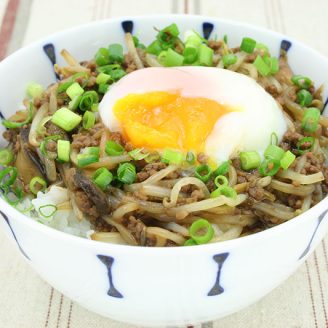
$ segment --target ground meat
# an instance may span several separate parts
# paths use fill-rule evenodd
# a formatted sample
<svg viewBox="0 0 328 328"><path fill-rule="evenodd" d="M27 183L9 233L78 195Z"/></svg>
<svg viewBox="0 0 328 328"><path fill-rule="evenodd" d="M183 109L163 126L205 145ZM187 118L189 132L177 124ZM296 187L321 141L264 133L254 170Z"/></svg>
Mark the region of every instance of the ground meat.
<svg viewBox="0 0 328 328"><path fill-rule="evenodd" d="M47 151L52 152L56 152L57 150L57 142L56 142L52 140L50 140L50 141L46 143L46 147Z"/></svg>
<svg viewBox="0 0 328 328"><path fill-rule="evenodd" d="M146 227L144 223L140 220L131 215L123 218L122 223L132 235L140 245L144 245L145 244L146 234Z"/></svg>
<svg viewBox="0 0 328 328"><path fill-rule="evenodd" d="M80 189L77 189L74 194L76 203L79 209L84 213L88 215L88 219L89 219L91 223L95 223L97 218L99 217L99 214L97 210L95 205L93 203L88 197L88 196L85 192Z"/></svg>
<svg viewBox="0 0 328 328"><path fill-rule="evenodd" d="M50 121L48 122L47 122L45 126L47 131L47 133L49 136L58 135L62 136L65 140L67 136L67 135L65 131Z"/></svg>
<svg viewBox="0 0 328 328"><path fill-rule="evenodd" d="M287 197L288 205L291 207L295 209L300 209L302 206L303 201L302 198L296 195L290 195Z"/></svg>
<svg viewBox="0 0 328 328"><path fill-rule="evenodd" d="M129 53L128 53L124 55L124 65L123 63L126 73L129 73L136 70L137 68L137 67L132 57Z"/></svg>
<svg viewBox="0 0 328 328"><path fill-rule="evenodd" d="M247 191L248 195L258 201L260 201L264 199L265 197L265 192L264 188L263 188L259 186L255 185L256 186L249 187Z"/></svg>
<svg viewBox="0 0 328 328"><path fill-rule="evenodd" d="M137 182L141 182L144 181L157 172L165 168L166 168L166 164L161 162L154 162L156 163L151 163L146 165L141 171L137 173Z"/></svg>
<svg viewBox="0 0 328 328"><path fill-rule="evenodd" d="M72 136L73 140L71 145L73 149L79 150L86 147L95 146L99 146L100 140L101 137L104 132L105 128L103 124L102 123L98 123L92 128L87 130L83 130L83 131L77 134L73 134Z"/></svg>
<svg viewBox="0 0 328 328"><path fill-rule="evenodd" d="M203 152L199 152L201 153L198 153L197 157L197 161L201 164L206 164L208 161L208 156L206 156Z"/></svg>
<svg viewBox="0 0 328 328"><path fill-rule="evenodd" d="M100 217L99 217L95 220L94 225L94 227L96 231L105 232L117 232L117 229L109 224Z"/></svg>
<svg viewBox="0 0 328 328"><path fill-rule="evenodd" d="M109 135L109 140L111 140L123 146L125 146L125 141L123 137L120 132L110 132Z"/></svg>
<svg viewBox="0 0 328 328"><path fill-rule="evenodd" d="M210 40L208 41L208 45L212 50L213 48L214 52L218 52L218 51L222 46L223 42L220 40L221 41Z"/></svg>
<svg viewBox="0 0 328 328"><path fill-rule="evenodd" d="M265 90L269 93L275 98L277 98L278 97L280 93L278 91L277 87L274 85L270 85L266 87Z"/></svg>

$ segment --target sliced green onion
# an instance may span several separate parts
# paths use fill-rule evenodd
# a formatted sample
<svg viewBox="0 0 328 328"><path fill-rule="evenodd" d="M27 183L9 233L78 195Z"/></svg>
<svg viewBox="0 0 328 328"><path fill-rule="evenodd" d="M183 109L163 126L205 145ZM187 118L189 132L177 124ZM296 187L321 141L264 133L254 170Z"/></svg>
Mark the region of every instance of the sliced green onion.
<svg viewBox="0 0 328 328"><path fill-rule="evenodd" d="M222 58L223 63L224 67L227 67L236 63L237 61L237 56L233 54L226 54L228 55L224 55Z"/></svg>
<svg viewBox="0 0 328 328"><path fill-rule="evenodd" d="M261 43L256 43L256 47L255 48L261 51L262 51L263 54L269 54L269 48L265 45Z"/></svg>
<svg viewBox="0 0 328 328"><path fill-rule="evenodd" d="M27 87L26 91L28 96L32 98L40 98L44 91L44 89L40 84L36 83L30 83Z"/></svg>
<svg viewBox="0 0 328 328"><path fill-rule="evenodd" d="M162 50L163 50L159 41L157 40L153 41L146 49L146 52L150 54L157 55L155 56L159 55Z"/></svg>
<svg viewBox="0 0 328 328"><path fill-rule="evenodd" d="M240 47L240 50L245 52L248 53L253 53L254 50L256 46L256 41L253 39L248 37L244 37L242 40Z"/></svg>
<svg viewBox="0 0 328 328"><path fill-rule="evenodd" d="M197 59L198 55L198 49L194 47L188 46L190 47L185 47L183 53L184 60L184 64L190 64L194 63Z"/></svg>
<svg viewBox="0 0 328 328"><path fill-rule="evenodd" d="M74 82L73 84L69 86L66 90L67 95L69 96L72 101L75 97L80 96L84 93L84 89L78 84L80 83Z"/></svg>
<svg viewBox="0 0 328 328"><path fill-rule="evenodd" d="M270 71L269 73L274 75L275 74L279 71L279 62L278 58L274 57L271 57L267 54L266 53L263 57L263 59L267 66L269 67Z"/></svg>
<svg viewBox="0 0 328 328"><path fill-rule="evenodd" d="M225 176L221 175L218 175L214 180L214 185L215 183L216 187L224 186L228 186L228 180Z"/></svg>
<svg viewBox="0 0 328 328"><path fill-rule="evenodd" d="M132 159L136 160L140 160L144 159L150 155L149 153L144 153L143 151L145 150L142 148L138 148L136 149L131 150L133 151L128 152L128 154Z"/></svg>
<svg viewBox="0 0 328 328"><path fill-rule="evenodd" d="M174 43L177 38L179 34L179 30L176 24L174 23L166 27L160 31L159 32L156 37L160 44L163 49L168 49L174 46Z"/></svg>
<svg viewBox="0 0 328 328"><path fill-rule="evenodd" d="M214 50L210 48L206 45L205 44L201 44L199 47L198 60L200 64L201 65L208 66L212 66L213 64L213 58Z"/></svg>
<svg viewBox="0 0 328 328"><path fill-rule="evenodd" d="M94 113L90 111L86 111L83 116L83 119L82 124L84 129L88 129L92 128L95 124L96 118Z"/></svg>
<svg viewBox="0 0 328 328"><path fill-rule="evenodd" d="M90 164L95 163L99 161L99 156L95 155L83 154L78 154L77 157L77 163L79 167L84 167Z"/></svg>
<svg viewBox="0 0 328 328"><path fill-rule="evenodd" d="M8 120L3 120L2 123L6 128L18 128L23 126L31 122L33 115L33 104L34 103L30 102L28 110L28 114L26 119L24 121L20 122L16 122Z"/></svg>
<svg viewBox="0 0 328 328"><path fill-rule="evenodd" d="M224 43L227 44L228 42L228 37L226 33L223 38Z"/></svg>
<svg viewBox="0 0 328 328"><path fill-rule="evenodd" d="M109 80L110 82L111 76L108 74L104 73L100 73L97 77L96 79L96 83L100 85L100 84L104 84L108 82Z"/></svg>
<svg viewBox="0 0 328 328"><path fill-rule="evenodd" d="M82 96L79 105L80 110L83 111L90 110L93 105L94 104L99 102L99 98L97 92L93 91L86 91Z"/></svg>
<svg viewBox="0 0 328 328"><path fill-rule="evenodd" d="M297 86L303 89L308 89L312 84L312 83L311 79L305 76L299 75L294 75L291 79L292 82Z"/></svg>
<svg viewBox="0 0 328 328"><path fill-rule="evenodd" d="M189 239L188 239L185 241L183 246L195 246L198 244L191 238Z"/></svg>
<svg viewBox="0 0 328 328"><path fill-rule="evenodd" d="M162 162L169 164L175 164L180 165L183 160L183 153L181 153L181 152L168 149L165 149L162 154L162 159L161 157Z"/></svg>
<svg viewBox="0 0 328 328"><path fill-rule="evenodd" d="M96 185L103 190L105 190L110 183L111 183L113 179L113 175L112 174L108 169L103 167L96 170L93 176L93 180Z"/></svg>
<svg viewBox="0 0 328 328"><path fill-rule="evenodd" d="M210 194L211 199L212 198L215 198L223 195L224 196L229 198L236 199L237 195L237 193L234 188L231 187L226 185L222 185L220 186Z"/></svg>
<svg viewBox="0 0 328 328"><path fill-rule="evenodd" d="M278 139L278 135L274 132L272 132L271 135L270 140L270 144L273 145L278 145L279 141Z"/></svg>
<svg viewBox="0 0 328 328"><path fill-rule="evenodd" d="M113 70L110 75L111 75L112 80L115 82L122 78L122 77L126 75L126 72L122 69L115 69L117 70Z"/></svg>
<svg viewBox="0 0 328 328"><path fill-rule="evenodd" d="M67 88L71 86L74 82L75 81L67 81L65 82L61 82L58 87L57 90L57 94L59 94L67 90Z"/></svg>
<svg viewBox="0 0 328 328"><path fill-rule="evenodd" d="M82 119L82 117L71 111L67 108L63 107L56 111L52 117L51 122L68 132L72 130L79 125Z"/></svg>
<svg viewBox="0 0 328 328"><path fill-rule="evenodd" d="M23 190L20 188L16 188L12 189L11 187L11 189L7 191L3 194L4 198L9 204L13 206L17 206L23 199L24 195Z"/></svg>
<svg viewBox="0 0 328 328"><path fill-rule="evenodd" d="M267 159L274 159L280 161L282 157L283 157L285 152L281 147L274 145L269 145L266 149L264 153L264 157Z"/></svg>
<svg viewBox="0 0 328 328"><path fill-rule="evenodd" d="M94 112L98 112L99 106L99 104L93 104L91 108L91 111Z"/></svg>
<svg viewBox="0 0 328 328"><path fill-rule="evenodd" d="M240 157L241 165L242 169L247 171L250 170L255 169L260 165L261 159L259 155L256 151L250 151L248 152L242 152L240 153Z"/></svg>
<svg viewBox="0 0 328 328"><path fill-rule="evenodd" d="M0 186L3 187L8 187L12 185L16 180L18 173L18 171L16 167L7 167L0 171Z"/></svg>
<svg viewBox="0 0 328 328"><path fill-rule="evenodd" d="M182 66L184 59L184 57L180 54L170 48L166 51L166 54L164 62L164 66L171 67L178 66Z"/></svg>
<svg viewBox="0 0 328 328"><path fill-rule="evenodd" d="M49 136L43 139L43 140L40 145L40 150L43 155L47 157L49 156L48 153L47 149L47 145L49 142L50 141L56 141L62 137L59 135L52 135L54 136Z"/></svg>
<svg viewBox="0 0 328 328"><path fill-rule="evenodd" d="M198 244L205 244L207 243L213 238L214 234L214 230L212 226L207 220L203 219L199 219L195 221L194 221L190 227L189 230L190 237Z"/></svg>
<svg viewBox="0 0 328 328"><path fill-rule="evenodd" d="M258 71L262 76L266 76L270 74L271 70L269 66L268 66L260 55L258 55L255 60L253 64L255 64L254 65Z"/></svg>
<svg viewBox="0 0 328 328"><path fill-rule="evenodd" d="M96 54L95 55L95 61L98 66L103 66L109 64L110 60L109 59L109 50L105 48L99 48Z"/></svg>
<svg viewBox="0 0 328 328"><path fill-rule="evenodd" d="M53 216L57 211L57 206L52 204L46 204L48 205L44 205L40 206L38 210L40 215L44 217L45 218L49 218Z"/></svg>
<svg viewBox="0 0 328 328"><path fill-rule="evenodd" d="M145 161L148 163L152 163L160 160L160 158L161 158L159 153L157 152L152 152L154 153L150 153L149 156L148 155L145 159Z"/></svg>
<svg viewBox="0 0 328 328"><path fill-rule="evenodd" d="M320 111L316 108L308 108L304 110L304 114L303 116L301 125L303 130L306 132L314 132L317 130L319 121L320 119Z"/></svg>
<svg viewBox="0 0 328 328"><path fill-rule="evenodd" d="M108 91L109 87L109 85L107 84L100 84L98 88L98 93L103 94L104 94Z"/></svg>
<svg viewBox="0 0 328 328"><path fill-rule="evenodd" d="M312 102L313 98L312 94L308 91L304 89L302 89L298 91L297 95L297 99L299 103L302 107L306 107L310 105Z"/></svg>
<svg viewBox="0 0 328 328"><path fill-rule="evenodd" d="M123 50L123 48L121 44L112 44L108 46L109 54L109 59L111 63L123 63L124 59Z"/></svg>
<svg viewBox="0 0 328 328"><path fill-rule="evenodd" d="M194 175L199 179L205 183L210 179L212 172L210 168L207 164L203 164L205 165L201 165L197 167L196 167Z"/></svg>
<svg viewBox="0 0 328 328"><path fill-rule="evenodd" d="M216 176L222 175L226 175L229 171L230 166L231 162L230 161L226 161L222 163L221 163L217 169L213 171L213 175Z"/></svg>
<svg viewBox="0 0 328 328"><path fill-rule="evenodd" d="M189 151L188 153L187 151L186 158L186 162L191 165L195 163L196 159L196 158L195 154L191 151Z"/></svg>
<svg viewBox="0 0 328 328"><path fill-rule="evenodd" d="M6 165L10 164L13 160L14 158L14 154L12 150L7 148L3 148L5 149L0 149L0 164L2 165Z"/></svg>
<svg viewBox="0 0 328 328"><path fill-rule="evenodd" d="M29 184L29 188L32 193L36 195L40 191L45 191L47 187L47 184L45 180L40 177L36 176L31 179Z"/></svg>
<svg viewBox="0 0 328 328"><path fill-rule="evenodd" d="M99 157L100 155L100 147L96 146L91 146L93 147L86 147L82 150L82 154L87 155L94 155Z"/></svg>
<svg viewBox="0 0 328 328"><path fill-rule="evenodd" d="M75 98L70 101L68 105L68 109L72 110L73 111L77 109L80 103L82 96L76 96Z"/></svg>
<svg viewBox="0 0 328 328"><path fill-rule="evenodd" d="M106 142L105 148L105 152L110 156L117 156L123 154L125 149L124 148L124 147L120 145L121 144L115 142L111 140L110 140Z"/></svg>
<svg viewBox="0 0 328 328"><path fill-rule="evenodd" d="M284 155L280 161L280 163L281 167L285 170L293 163L296 157L293 153L288 150Z"/></svg>
<svg viewBox="0 0 328 328"><path fill-rule="evenodd" d="M118 180L125 184L131 184L135 182L136 178L136 169L134 165L130 163L121 163L118 168L117 170L117 174Z"/></svg>
<svg viewBox="0 0 328 328"><path fill-rule="evenodd" d="M303 154L304 153L312 150L314 145L315 140L314 137L304 137L298 141L296 146L299 153L299 154Z"/></svg>
<svg viewBox="0 0 328 328"><path fill-rule="evenodd" d="M57 145L57 151L58 161L63 162L69 162L70 160L70 142L67 140L58 140Z"/></svg>
<svg viewBox="0 0 328 328"><path fill-rule="evenodd" d="M272 158L267 158L269 159L265 159L261 164L259 168L259 173L263 176L273 176L277 173L280 168L280 161Z"/></svg>

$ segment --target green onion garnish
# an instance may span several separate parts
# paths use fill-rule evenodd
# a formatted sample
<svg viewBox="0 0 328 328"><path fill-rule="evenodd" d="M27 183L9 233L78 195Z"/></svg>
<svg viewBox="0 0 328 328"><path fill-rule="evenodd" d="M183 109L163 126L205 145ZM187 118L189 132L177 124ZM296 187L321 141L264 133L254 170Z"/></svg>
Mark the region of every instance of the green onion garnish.
<svg viewBox="0 0 328 328"><path fill-rule="evenodd" d="M199 179L205 183L210 179L212 172L210 168L207 164L205 164L196 167L194 175Z"/></svg>
<svg viewBox="0 0 328 328"><path fill-rule="evenodd" d="M320 111L316 108L308 108L304 110L304 114L303 116L301 125L303 130L306 132L314 132L317 130L319 121L320 119Z"/></svg>
<svg viewBox="0 0 328 328"><path fill-rule="evenodd" d="M68 105L68 109L71 109L69 110L75 111L78 107L80 103L82 96L77 96L72 100L70 101Z"/></svg>
<svg viewBox="0 0 328 328"><path fill-rule="evenodd" d="M122 78L122 77L126 75L126 72L122 69L115 69L117 70L113 70L110 74L113 81L115 82Z"/></svg>
<svg viewBox="0 0 328 328"><path fill-rule="evenodd" d="M200 65L208 66L212 66L213 64L213 58L214 50L210 48L205 44L201 44L199 47L198 60Z"/></svg>
<svg viewBox="0 0 328 328"><path fill-rule="evenodd" d="M308 91L304 89L302 89L298 91L297 95L297 99L299 103L302 107L306 107L310 105L312 102L313 98L312 94Z"/></svg>
<svg viewBox="0 0 328 328"><path fill-rule="evenodd" d="M144 159L150 155L149 153L143 153L144 148L137 148L135 149L131 150L133 151L128 152L128 154L132 159L136 160L140 160Z"/></svg>
<svg viewBox="0 0 328 328"><path fill-rule="evenodd" d="M195 154L191 151L188 151L186 155L186 162L191 165L195 163L196 159L196 158Z"/></svg>
<svg viewBox="0 0 328 328"><path fill-rule="evenodd" d="M46 187L47 189L47 184L45 180L40 177L36 176L31 179L29 184L29 188L32 193L36 195L40 191L45 191Z"/></svg>
<svg viewBox="0 0 328 328"><path fill-rule="evenodd" d="M267 159L274 159L278 161L280 161L282 157L283 157L285 152L281 147L274 145L269 145L266 149L264 153L264 157Z"/></svg>
<svg viewBox="0 0 328 328"><path fill-rule="evenodd" d="M108 46L109 54L109 59L111 63L123 63L124 59L123 50L123 48L121 44L112 44Z"/></svg>
<svg viewBox="0 0 328 328"><path fill-rule="evenodd" d="M106 84L103 83L99 85L98 90L99 93L104 94L108 91L109 87L109 86L110 85Z"/></svg>
<svg viewBox="0 0 328 328"><path fill-rule="evenodd" d="M28 96L32 98L40 98L44 91L44 89L40 84L36 83L30 83L27 87L26 91Z"/></svg>
<svg viewBox="0 0 328 328"><path fill-rule="evenodd" d="M194 63L197 59L198 53L198 48L189 46L190 47L185 47L183 52L184 62L182 63L186 64L190 64Z"/></svg>
<svg viewBox="0 0 328 328"><path fill-rule="evenodd" d="M113 179L113 175L112 174L108 169L103 167L96 170L93 176L93 180L96 185L103 190L105 190L110 183L111 183Z"/></svg>
<svg viewBox="0 0 328 328"><path fill-rule="evenodd" d="M96 81L96 82L98 85L108 83L106 82L110 81L111 77L109 74L103 73L101 73L97 76Z"/></svg>
<svg viewBox="0 0 328 328"><path fill-rule="evenodd" d="M253 53L254 50L256 46L256 41L253 39L248 37L244 37L242 40L240 47L240 50L245 52L248 53Z"/></svg>
<svg viewBox="0 0 328 328"><path fill-rule="evenodd" d="M96 118L94 113L90 111L85 111L84 115L83 116L82 124L84 129L88 129L92 128L95 124Z"/></svg>
<svg viewBox="0 0 328 328"><path fill-rule="evenodd" d="M217 169L213 171L213 175L215 176L222 175L226 175L229 171L230 165L230 161L226 161L222 163L221 163Z"/></svg>
<svg viewBox="0 0 328 328"><path fill-rule="evenodd" d="M195 246L198 244L191 238L189 239L187 239L184 244L184 246Z"/></svg>
<svg viewBox="0 0 328 328"><path fill-rule="evenodd" d="M3 187L8 187L12 185L13 185L16 180L18 173L18 171L16 167L7 167L0 171L0 186Z"/></svg>
<svg viewBox="0 0 328 328"><path fill-rule="evenodd" d="M13 151L7 148L3 148L5 149L0 149L0 164L3 165L7 165L11 163L13 161L14 157Z"/></svg>
<svg viewBox="0 0 328 328"><path fill-rule="evenodd" d="M278 145L279 141L278 139L278 135L274 132L272 132L271 135L270 140L270 144L273 145Z"/></svg>
<svg viewBox="0 0 328 328"><path fill-rule="evenodd" d="M99 48L96 54L95 55L95 61L98 66L103 66L109 64L109 50L105 48Z"/></svg>
<svg viewBox="0 0 328 328"><path fill-rule="evenodd" d="M57 90L57 94L59 94L67 90L67 88L71 86L74 82L75 81L67 81L65 82L61 82L58 87Z"/></svg>
<svg viewBox="0 0 328 328"><path fill-rule="evenodd" d="M166 54L164 62L164 66L171 67L178 66L182 66L184 59L184 57L180 54L170 48L166 51Z"/></svg>
<svg viewBox="0 0 328 328"><path fill-rule="evenodd" d="M240 157L241 165L242 169L247 171L250 170L255 169L260 165L261 159L259 155L256 151L250 151L248 152L242 152L240 153Z"/></svg>
<svg viewBox="0 0 328 328"><path fill-rule="evenodd" d="M253 64L255 64L254 65L258 71L262 76L266 76L270 74L271 70L269 66L268 66L260 55L258 55L255 60Z"/></svg>
<svg viewBox="0 0 328 328"><path fill-rule="evenodd" d="M51 122L68 132L72 130L79 125L82 119L82 117L71 111L67 108L63 107L56 111L52 117Z"/></svg>
<svg viewBox="0 0 328 328"><path fill-rule="evenodd" d="M195 221L194 221L190 227L189 230L190 237L198 244L205 244L207 243L213 238L214 234L214 230L212 226L207 220L203 219L199 219Z"/></svg>
<svg viewBox="0 0 328 328"><path fill-rule="evenodd" d="M300 75L294 75L291 79L292 82L297 86L303 89L307 89L312 85L312 81L308 77Z"/></svg>
<svg viewBox="0 0 328 328"><path fill-rule="evenodd" d="M174 23L166 27L160 31L159 32L156 37L160 44L163 50L164 49L165 50L170 48L174 46L174 42L175 42L179 34L179 30L176 24Z"/></svg>
<svg viewBox="0 0 328 328"><path fill-rule="evenodd" d="M58 161L63 162L69 162L70 160L70 142L67 140L58 140L57 145L57 151Z"/></svg>
<svg viewBox="0 0 328 328"><path fill-rule="evenodd" d="M269 68L270 70L270 74L274 75L275 74L279 71L279 62L278 58L274 57L271 57L267 54L263 56L263 59L266 64Z"/></svg>
<svg viewBox="0 0 328 328"><path fill-rule="evenodd" d="M18 128L23 126L31 122L33 115L33 104L34 103L30 102L28 110L27 118L24 121L20 122L16 122L8 120L3 120L2 123L6 128Z"/></svg>
<svg viewBox="0 0 328 328"><path fill-rule="evenodd" d="M110 156L117 156L123 154L125 149L124 148L124 147L120 145L121 144L115 142L111 140L110 140L106 142L105 148L105 152Z"/></svg>
<svg viewBox="0 0 328 328"><path fill-rule="evenodd" d="M146 52L157 56L158 55L159 55L162 50L163 50L159 41L157 40L156 40L150 44L146 49Z"/></svg>
<svg viewBox="0 0 328 328"><path fill-rule="evenodd" d="M96 146L91 146L93 147L86 147L82 150L82 154L87 155L94 155L99 157L100 155L100 147Z"/></svg>
<svg viewBox="0 0 328 328"><path fill-rule="evenodd" d="M267 158L269 159L265 159L261 164L259 168L259 173L263 176L272 176L276 174L280 168L280 161L272 158Z"/></svg>
<svg viewBox="0 0 328 328"><path fill-rule="evenodd" d="M222 60L224 67L227 67L236 63L237 61L237 56L233 54L227 54L222 57Z"/></svg>
<svg viewBox="0 0 328 328"><path fill-rule="evenodd" d="M46 204L48 205L44 205L40 206L38 210L40 215L45 218L49 218L53 216L57 211L57 207L55 205L51 204Z"/></svg>
<svg viewBox="0 0 328 328"><path fill-rule="evenodd" d="M52 135L54 136L49 136L43 139L43 140L40 145L40 150L43 155L47 157L48 157L47 145L49 142L50 141L56 141L62 137L59 135Z"/></svg>
<svg viewBox="0 0 328 328"><path fill-rule="evenodd" d="M224 196L229 198L236 199L237 195L237 192L231 187L226 185L222 185L212 192L210 195L211 198L215 198L223 195Z"/></svg>
<svg viewBox="0 0 328 328"><path fill-rule="evenodd" d="M183 160L183 153L181 153L181 152L168 149L165 149L162 154L162 159L161 157L162 162L169 164L175 164L180 165Z"/></svg>
<svg viewBox="0 0 328 328"><path fill-rule="evenodd" d="M255 48L261 51L262 51L263 54L269 54L269 48L265 45L261 43L256 43L256 47Z"/></svg>
<svg viewBox="0 0 328 328"><path fill-rule="evenodd" d="M91 109L92 105L99 102L99 98L97 92L93 91L86 91L82 96L79 105L80 110L85 111Z"/></svg>
<svg viewBox="0 0 328 328"><path fill-rule="evenodd" d="M280 161L280 163L281 167L285 170L293 163L296 157L293 153L288 150L284 155Z"/></svg>
<svg viewBox="0 0 328 328"><path fill-rule="evenodd" d="M228 180L225 176L221 175L218 175L214 180L214 184L217 186L215 187L228 186Z"/></svg>
<svg viewBox="0 0 328 328"><path fill-rule="evenodd" d="M300 154L302 154L306 152L311 151L314 145L315 140L314 137L304 137L298 141L296 146L299 153Z"/></svg>
<svg viewBox="0 0 328 328"><path fill-rule="evenodd" d="M135 182L136 178L136 169L134 165L130 163L121 163L118 168L117 170L117 174L118 180L125 184L131 184Z"/></svg>
<svg viewBox="0 0 328 328"><path fill-rule="evenodd" d="M66 90L67 95L69 96L72 101L75 97L80 96L84 93L84 89L78 84L80 83L74 82L73 84L69 86Z"/></svg>
<svg viewBox="0 0 328 328"><path fill-rule="evenodd" d="M99 161L99 156L91 154L78 154L77 157L77 163L79 167L83 167L93 163L95 163Z"/></svg>

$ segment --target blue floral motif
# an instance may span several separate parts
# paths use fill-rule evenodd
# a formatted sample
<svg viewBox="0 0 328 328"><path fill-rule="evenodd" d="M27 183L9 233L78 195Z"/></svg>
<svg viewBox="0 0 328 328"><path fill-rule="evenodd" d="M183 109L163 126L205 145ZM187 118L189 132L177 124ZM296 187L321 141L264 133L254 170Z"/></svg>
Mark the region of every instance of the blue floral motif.
<svg viewBox="0 0 328 328"><path fill-rule="evenodd" d="M44 44L43 49L45 53L49 59L53 67L56 63L56 61L55 46L51 43L49 43L45 45ZM58 80L60 79L59 75L54 71L57 81Z"/></svg>
<svg viewBox="0 0 328 328"><path fill-rule="evenodd" d="M300 260L306 256L309 253L311 246L312 243L318 229L325 216L328 211L328 209L324 211L318 218L317 226L316 227L308 244L304 251L302 253L298 260Z"/></svg>
<svg viewBox="0 0 328 328"><path fill-rule="evenodd" d="M224 288L220 285L220 281L222 269L223 265L227 258L228 258L229 254L227 251L226 253L222 253L214 255L213 257L214 261L218 264L218 269L216 278L214 286L211 289L208 293L207 295L210 296L216 296L221 294L224 292Z"/></svg>
<svg viewBox="0 0 328 328"><path fill-rule="evenodd" d="M213 24L208 22L204 22L202 26L203 31L203 35L205 39L209 39L210 36L214 28L214 25Z"/></svg>
<svg viewBox="0 0 328 328"><path fill-rule="evenodd" d="M110 256L102 255L97 255L98 259L106 266L107 270L108 277L109 283L109 289L107 293L110 296L116 298L123 298L123 296L115 287L113 283L112 270L112 266L114 262L114 258Z"/></svg>
<svg viewBox="0 0 328 328"><path fill-rule="evenodd" d="M131 33L132 35L133 27L133 21L129 20L125 21L124 20L121 24L122 28L123 29L125 33Z"/></svg>
<svg viewBox="0 0 328 328"><path fill-rule="evenodd" d="M292 45L292 43L290 41L286 40L282 40L281 42L280 49L286 51L287 53Z"/></svg>
<svg viewBox="0 0 328 328"><path fill-rule="evenodd" d="M11 225L9 219L6 214L4 214L1 210L0 213L9 227L15 240L17 244L19 249L24 257L29 260L30 260L29 256L26 253L21 246Z"/></svg>

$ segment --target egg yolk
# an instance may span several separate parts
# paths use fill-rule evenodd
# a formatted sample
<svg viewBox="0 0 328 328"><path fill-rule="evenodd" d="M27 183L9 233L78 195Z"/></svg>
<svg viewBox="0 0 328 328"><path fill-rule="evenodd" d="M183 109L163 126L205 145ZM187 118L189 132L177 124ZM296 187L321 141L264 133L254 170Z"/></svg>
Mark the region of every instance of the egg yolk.
<svg viewBox="0 0 328 328"><path fill-rule="evenodd" d="M197 152L203 151L206 139L211 132L218 119L225 114L232 111L232 109L207 98L198 98L184 97L177 93L171 93L158 91L139 94L130 94L119 100L115 103L113 110L116 117L119 121L124 135L135 147L144 147L150 149L161 149L165 148L178 149L184 151L193 150Z"/></svg>

